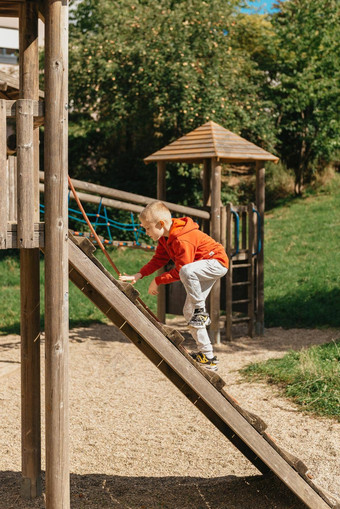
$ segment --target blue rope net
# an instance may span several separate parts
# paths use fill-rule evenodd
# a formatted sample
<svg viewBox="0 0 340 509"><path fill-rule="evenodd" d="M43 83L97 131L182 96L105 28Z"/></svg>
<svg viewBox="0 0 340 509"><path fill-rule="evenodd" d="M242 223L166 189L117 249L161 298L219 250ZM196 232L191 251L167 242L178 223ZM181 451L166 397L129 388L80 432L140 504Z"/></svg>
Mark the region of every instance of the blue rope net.
<svg viewBox="0 0 340 509"><path fill-rule="evenodd" d="M144 231L139 224L135 222L134 216L132 212L130 214L131 223L125 223L113 220L108 215L107 208L102 205L102 200L101 198L97 212L89 212L87 215L96 233L98 229L102 232L105 231L105 235L101 235L101 240L104 244L108 245L132 247L140 248L150 250L154 250L154 246L143 243L141 237L144 233ZM87 225L80 211L69 206L68 209L68 217L71 222L76 225ZM112 230L113 229L124 232L131 232L134 240L132 241L125 240L127 241L114 240ZM78 236L89 237L95 242L96 242L92 234L85 231L73 231L74 235ZM40 203L40 210L41 214L45 214L45 206ZM69 192L68 202L70 202L70 194Z"/></svg>

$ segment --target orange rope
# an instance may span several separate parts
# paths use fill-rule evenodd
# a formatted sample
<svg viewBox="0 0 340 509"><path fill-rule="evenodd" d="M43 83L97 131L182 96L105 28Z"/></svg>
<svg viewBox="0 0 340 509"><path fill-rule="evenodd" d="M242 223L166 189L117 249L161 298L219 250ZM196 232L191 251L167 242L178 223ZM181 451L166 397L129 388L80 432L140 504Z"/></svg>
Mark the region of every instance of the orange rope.
<svg viewBox="0 0 340 509"><path fill-rule="evenodd" d="M68 177L68 182L73 194L78 206L82 213L84 218L88 225L94 237L110 264L116 272L119 277L121 274L107 252L99 237L95 231L82 205L73 185L69 176Z"/></svg>

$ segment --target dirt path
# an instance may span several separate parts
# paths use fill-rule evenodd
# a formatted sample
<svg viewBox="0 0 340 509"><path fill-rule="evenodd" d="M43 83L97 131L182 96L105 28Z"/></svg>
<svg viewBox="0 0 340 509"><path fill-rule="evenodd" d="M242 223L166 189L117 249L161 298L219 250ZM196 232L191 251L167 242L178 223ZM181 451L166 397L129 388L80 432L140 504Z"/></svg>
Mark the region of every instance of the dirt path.
<svg viewBox="0 0 340 509"><path fill-rule="evenodd" d="M282 484L271 477L263 477L185 398L115 327L95 324L92 328L72 330L70 334L70 430L71 508L182 509L298 509L303 506ZM340 337L340 331L328 330L285 330L277 328L267 330L264 337L252 339L241 336L229 344L223 344L216 349L220 362L219 374L226 380L229 392L247 409L259 415L268 425L268 430L280 445L303 460L315 475L314 482L340 497L340 426L336 421L300 413L295 405L277 395L274 388L261 384L242 383L237 370L251 361L282 356L288 349L324 343ZM0 340L0 407L1 411L0 458L0 509L44 508L44 497L31 501L24 501L18 496L20 489L20 357L18 336L2 336Z"/></svg>

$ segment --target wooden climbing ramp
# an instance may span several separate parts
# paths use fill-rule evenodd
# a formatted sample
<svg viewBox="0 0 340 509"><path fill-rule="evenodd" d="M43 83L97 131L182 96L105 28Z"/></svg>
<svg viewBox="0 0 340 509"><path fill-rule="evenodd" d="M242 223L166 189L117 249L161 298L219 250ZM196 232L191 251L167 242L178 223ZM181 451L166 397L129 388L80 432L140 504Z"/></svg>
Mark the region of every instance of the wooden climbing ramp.
<svg viewBox="0 0 340 509"><path fill-rule="evenodd" d="M307 467L302 461L282 449L266 431L267 426L259 417L244 410L227 392L225 383L219 375L204 369L195 362L182 345L184 338L179 332L158 322L143 305L139 297L139 293L131 284L118 282L103 266L93 254L95 248L89 240L76 238L70 235L69 250L69 278L150 360L234 445L263 474L271 471L299 498L311 509L340 509L340 504L333 496L318 488L312 480L312 475Z"/></svg>

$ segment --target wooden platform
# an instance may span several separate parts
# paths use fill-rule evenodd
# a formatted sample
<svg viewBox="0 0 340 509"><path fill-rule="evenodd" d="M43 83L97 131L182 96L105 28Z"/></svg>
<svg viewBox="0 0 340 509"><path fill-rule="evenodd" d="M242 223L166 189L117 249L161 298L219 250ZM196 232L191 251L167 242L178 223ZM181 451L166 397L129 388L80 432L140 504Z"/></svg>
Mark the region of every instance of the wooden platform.
<svg viewBox="0 0 340 509"><path fill-rule="evenodd" d="M199 366L190 356L182 345L183 337L179 332L158 322L148 311L140 300L138 291L131 285L117 281L101 264L93 254L95 248L88 239L77 239L71 235L69 245L69 277L73 282L157 367L248 459L262 473L272 472L311 509L319 509L340 508L339 502L333 497L316 486L312 480L313 476L306 465L300 460L281 448L266 431L267 426L261 418L243 409L237 401L228 394L224 381L215 373L210 372Z"/></svg>

